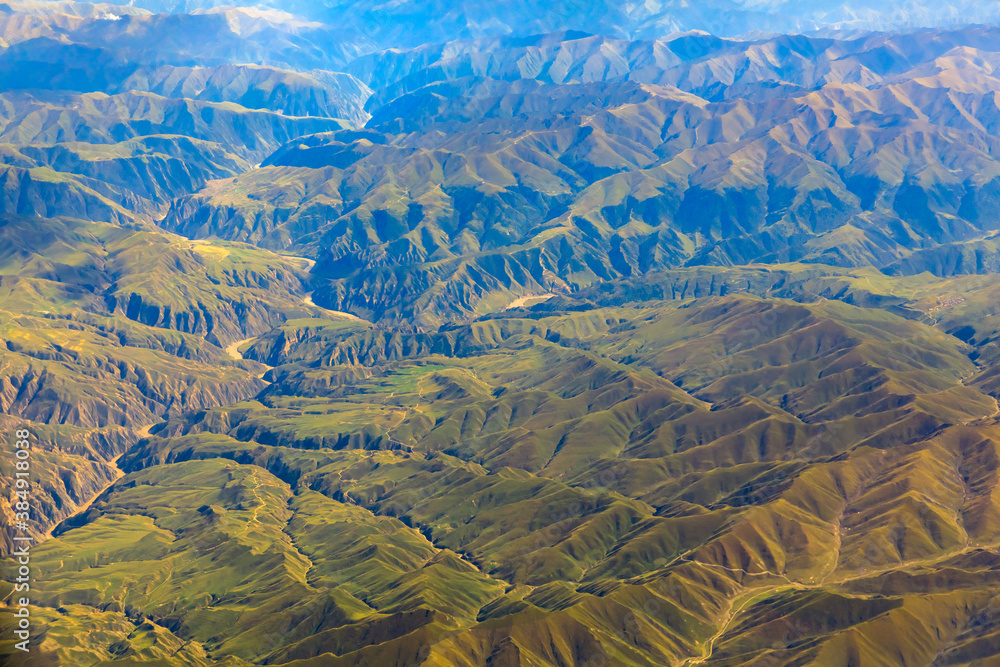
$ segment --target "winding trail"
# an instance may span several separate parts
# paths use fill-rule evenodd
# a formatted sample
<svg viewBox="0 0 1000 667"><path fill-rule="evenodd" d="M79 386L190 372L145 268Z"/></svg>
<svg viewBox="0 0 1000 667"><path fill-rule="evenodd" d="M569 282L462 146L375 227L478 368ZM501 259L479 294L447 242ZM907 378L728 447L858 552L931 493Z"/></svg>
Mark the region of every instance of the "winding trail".
<svg viewBox="0 0 1000 667"><path fill-rule="evenodd" d="M723 637L740 614L744 611L746 607L759 596L755 591L732 599L727 610L723 616L723 620L717 632L710 637L705 643L702 656L692 656L687 658L681 663L681 667L686 667L690 665L702 664L711 658L714 651L716 642ZM737 608L737 602L740 597L747 597L746 598Z"/></svg>
<svg viewBox="0 0 1000 667"><path fill-rule="evenodd" d="M245 537L251 527L255 523L260 524L259 517L260 510L265 506L265 502L261 499L258 491L261 485L261 479L257 477L256 471L252 471L248 477L248 481L253 482L253 487L250 489L255 503L251 516L246 523L242 531L237 537Z"/></svg>
<svg viewBox="0 0 1000 667"><path fill-rule="evenodd" d="M747 608L763 597L776 595L784 591L801 591L822 589L827 586L834 586L856 579L867 579L890 572L903 571L910 568L935 566L961 555L980 550L995 550L1000 548L1000 542L971 544L926 558L913 559L865 570L861 573L853 574L849 571L839 571L839 575L828 582L826 580L813 584L794 582L772 586L764 586L748 590L730 600L727 610L722 615L716 632L702 643L702 654L688 657L681 662L679 667L703 664L712 658L718 642L723 639L738 618ZM705 562L689 561L705 566ZM869 598L875 594L861 596Z"/></svg>

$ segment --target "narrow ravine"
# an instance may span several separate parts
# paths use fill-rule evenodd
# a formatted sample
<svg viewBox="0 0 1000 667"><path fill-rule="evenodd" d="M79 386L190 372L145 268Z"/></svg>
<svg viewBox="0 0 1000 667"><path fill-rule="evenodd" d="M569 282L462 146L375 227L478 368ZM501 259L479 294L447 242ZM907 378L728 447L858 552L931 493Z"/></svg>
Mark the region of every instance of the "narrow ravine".
<svg viewBox="0 0 1000 667"><path fill-rule="evenodd" d="M87 512L96 501L106 491L125 475L118 465L118 461L126 453L124 452L111 461L105 461L115 472L115 478L104 486L85 502L79 505L71 515L51 526L38 540L38 545L52 538L53 531L64 523ZM137 432L147 434L152 424Z"/></svg>

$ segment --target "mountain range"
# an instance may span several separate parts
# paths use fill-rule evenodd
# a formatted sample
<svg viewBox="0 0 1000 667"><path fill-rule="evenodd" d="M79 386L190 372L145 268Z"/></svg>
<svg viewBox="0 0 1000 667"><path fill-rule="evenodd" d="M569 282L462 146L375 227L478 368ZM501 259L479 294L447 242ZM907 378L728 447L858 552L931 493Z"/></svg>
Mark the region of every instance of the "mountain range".
<svg viewBox="0 0 1000 667"><path fill-rule="evenodd" d="M228 3L139 0L126 4L30 0L0 4L0 426L32 432L31 652L15 649L13 606L13 441L3 440L0 521L0 661L14 665L565 667L571 666L1000 665L1000 29L990 3L703 2L589 3Z"/></svg>

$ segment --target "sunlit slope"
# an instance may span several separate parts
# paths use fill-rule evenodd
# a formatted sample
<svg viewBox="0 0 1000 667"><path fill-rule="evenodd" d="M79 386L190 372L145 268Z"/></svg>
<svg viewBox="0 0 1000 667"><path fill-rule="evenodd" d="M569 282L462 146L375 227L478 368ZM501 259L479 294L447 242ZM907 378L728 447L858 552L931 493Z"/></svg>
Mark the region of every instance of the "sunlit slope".
<svg viewBox="0 0 1000 667"><path fill-rule="evenodd" d="M259 171L216 181L197 193L177 198L162 224L189 237L221 237L314 256L328 284L317 291L317 303L375 318L433 326L451 318L483 314L525 295L568 292L607 280L640 276L685 266L802 262L848 267L876 266L896 275L981 273L996 265L997 123L995 29L973 28L930 35L886 36L849 41L776 38L753 44L707 40L696 56L682 58L677 44L603 43L600 39L552 34L529 46L515 40L477 44L494 51L483 63L463 43L451 60L434 50L383 54L364 66L398 75L408 88L387 81L368 105L372 116L364 131L340 131L296 139L268 158ZM636 60L636 74L595 65L591 59L615 55ZM576 73L555 78L557 66ZM528 68L528 52L542 60Z"/></svg>
<svg viewBox="0 0 1000 667"><path fill-rule="evenodd" d="M342 127L344 122L325 118L297 118L263 110L249 109L227 102L220 103L168 98L146 92L127 92L116 95L97 93L82 94L58 91L5 92L0 117L0 138L7 144L47 144L71 141L98 143L111 143L153 134L176 134L218 143L247 157L261 158L271 152L275 147L299 135Z"/></svg>
<svg viewBox="0 0 1000 667"><path fill-rule="evenodd" d="M131 226L154 223L164 216L172 200L202 188L208 181L243 174L283 144L302 135L339 129L365 122L370 116L362 109L371 89L350 75L329 69L337 61L325 27L286 14L235 9L181 16L157 15L136 8L69 2L8 2L0 12L0 151L0 214L48 217L67 216Z"/></svg>
<svg viewBox="0 0 1000 667"><path fill-rule="evenodd" d="M155 135L109 144L68 142L52 145L5 146L1 149L5 166L3 175L4 195L3 210L10 213L48 217L63 215L101 221L134 224L156 218L172 198L197 189L213 179L232 176L249 168L249 163L226 150L219 144L176 135Z"/></svg>
<svg viewBox="0 0 1000 667"><path fill-rule="evenodd" d="M431 83L468 75L511 81L529 78L556 84L631 81L648 84L672 85L701 96L726 99L808 89L834 82L870 85L894 80L918 65L923 76L934 76L941 70L952 69L969 48L993 51L996 27L981 26L908 32L878 32L844 40L817 35L777 35L762 39L730 38L698 31L681 34L658 35L656 39L627 39L604 34L561 31L522 37L501 36L490 39L459 39L407 49L385 50L360 57L347 68L379 91L369 103L370 107ZM485 57L486 52L501 53L505 57ZM964 75L984 70L981 64Z"/></svg>
<svg viewBox="0 0 1000 667"><path fill-rule="evenodd" d="M163 97L148 93L130 91L116 95L33 90L4 92L0 107L0 214L48 217L65 216L129 226L150 225L164 216L172 200L198 190L211 181L245 172L280 145L301 134L344 127L347 123L341 120L287 116L271 111L245 108L233 103L217 103Z"/></svg>
<svg viewBox="0 0 1000 667"><path fill-rule="evenodd" d="M170 414L231 403L251 397L267 385L260 377L266 368L255 362L236 359L224 348L270 329L276 322L321 312L305 303L307 280L302 260L281 257L249 246L195 242L159 232L129 230L108 224L65 219L17 218L0 221L3 250L0 254L0 366L4 370L0 388L0 406L6 426L29 424L37 439L34 530L40 535L89 501L119 474L113 461L137 440L143 428ZM1 547L6 553L13 524L5 520Z"/></svg>
<svg viewBox="0 0 1000 667"><path fill-rule="evenodd" d="M214 57L195 52L165 61L156 50L170 51L172 44L168 40L152 41L140 52L127 53L122 46L123 36L111 34L109 41L101 41L100 35L77 35L81 43L44 37L25 39L0 53L0 82L5 90L65 90L83 93L125 93L131 91L145 91L172 98L184 98L212 102L232 102L250 109L265 109L291 116L308 116L343 119L361 125L369 118L363 107L371 92L369 88L349 74L310 67L307 72L273 66L274 60L260 66L245 63L261 61L231 52ZM218 35L206 35L199 47L210 49L219 42ZM168 30L182 29L181 25L173 25Z"/></svg>
<svg viewBox="0 0 1000 667"><path fill-rule="evenodd" d="M468 13L440 17L460 40L429 45L419 6L357 4L332 16L312 6L210 8L176 14L70 2L11 2L0 12L0 427L33 431L34 650L30 665L418 666L991 665L1000 660L1000 288L997 30L992 27L727 40L696 31L660 39L677 16L658 5L604 11L603 36L551 28L549 11L536 12L531 36L492 34L531 3L498 4L478 26ZM0 553L10 553L14 528L9 484L0 491ZM358 18L410 16L406 29L381 24L357 34ZM15 662L12 641L2 637L0 663ZM572 17L586 23L599 3Z"/></svg>
<svg viewBox="0 0 1000 667"><path fill-rule="evenodd" d="M233 102L247 108L272 110L294 117L307 116L343 119L360 126L369 118L363 107L372 90L347 73L314 70L303 73L271 67L247 65L221 65L216 67L202 68L161 66L156 68L140 69L114 87L118 91L143 90L174 98L188 98L214 102Z"/></svg>
<svg viewBox="0 0 1000 667"><path fill-rule="evenodd" d="M138 613L164 645L187 640L189 650L275 664L583 664L597 656L624 665L714 664L835 663L847 655L874 662L925 664L941 653L954 660L995 655L993 617L1000 584L996 537L1000 528L1000 436L994 399L963 383L976 376L968 343L924 323L839 302L802 303L740 294L652 306L522 312L431 332L395 333L344 319L290 319L242 352L268 365L268 386L256 399L169 418L118 463L128 474L88 513L65 524L42 550L46 604L69 611L43 613L52 637L61 637L86 614L69 604L97 605L103 614ZM48 651L106 656L110 642L52 639ZM142 584L96 589L93 582L147 571ZM283 620L274 636L250 631L262 612Z"/></svg>

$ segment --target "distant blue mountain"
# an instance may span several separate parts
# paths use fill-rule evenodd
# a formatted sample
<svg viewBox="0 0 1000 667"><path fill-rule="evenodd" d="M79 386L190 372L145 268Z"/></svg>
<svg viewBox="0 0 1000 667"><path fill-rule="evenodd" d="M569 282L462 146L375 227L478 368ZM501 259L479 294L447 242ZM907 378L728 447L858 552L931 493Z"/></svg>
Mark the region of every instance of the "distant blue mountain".
<svg viewBox="0 0 1000 667"><path fill-rule="evenodd" d="M620 2L610 0L549 2L542 0L483 1L435 0L386 3L380 0L179 0L132 0L132 5L158 12L189 12L227 5L263 7L285 11L342 28L367 37L380 46L402 46L467 37L545 33L563 29L628 38L655 38L671 32L697 30L727 37L769 33L890 30L907 28L995 22L1000 16L1000 4L992 0L956 0L941 2L930 0L891 1L793 0L708 0L694 3L681 0L659 0Z"/></svg>

